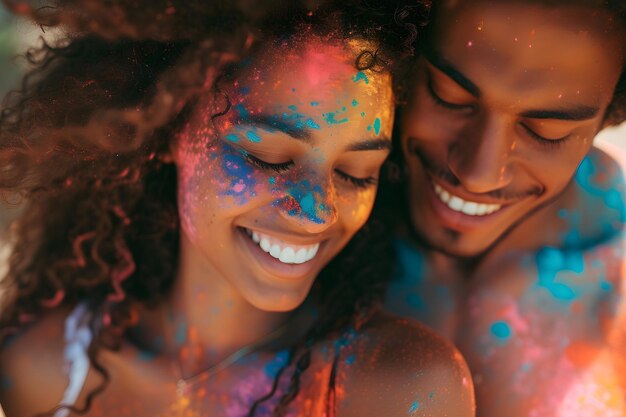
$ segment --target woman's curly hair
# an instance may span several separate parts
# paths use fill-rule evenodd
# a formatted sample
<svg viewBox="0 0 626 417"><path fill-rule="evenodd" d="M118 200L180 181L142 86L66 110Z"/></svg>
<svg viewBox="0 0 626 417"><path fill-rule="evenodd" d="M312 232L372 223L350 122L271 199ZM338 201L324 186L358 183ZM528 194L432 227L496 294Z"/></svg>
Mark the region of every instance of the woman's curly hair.
<svg viewBox="0 0 626 417"><path fill-rule="evenodd" d="M176 200L176 173L173 165L162 162L171 139L188 118L200 94L215 93L216 82L226 69L246 56L262 40L292 34L302 24L323 32L331 26L339 38L359 37L373 41L380 49L355 56L355 65L364 70L393 70L395 62L413 53L413 45L428 16L430 1L403 3L392 0L327 0L314 8L304 1L242 0L217 1L195 0L57 0L45 6L24 1L2 0L7 8L36 22L43 28L60 27L66 35L61 41L30 50L26 56L33 68L24 78L22 88L6 97L0 117L0 192L23 196L24 210L12 229L12 250L7 274L2 281L5 291L0 317L1 342L52 310L88 301L94 313L91 325L96 336L88 352L93 365L105 378L102 386L89 394L85 409L72 411L87 413L93 397L108 385L108 372L95 360L98 348L116 349L126 329L133 324L132 308L138 302L154 305L162 300L173 282L178 262L179 227ZM319 318L305 339L292 348L288 366L296 367L286 392L279 400L274 414L280 416L298 392L300 374L309 366L312 343L363 319L381 294L390 271L390 248L378 222L372 220L322 273L312 291L320 310ZM253 405L250 415L276 392L277 380L272 391Z"/></svg>

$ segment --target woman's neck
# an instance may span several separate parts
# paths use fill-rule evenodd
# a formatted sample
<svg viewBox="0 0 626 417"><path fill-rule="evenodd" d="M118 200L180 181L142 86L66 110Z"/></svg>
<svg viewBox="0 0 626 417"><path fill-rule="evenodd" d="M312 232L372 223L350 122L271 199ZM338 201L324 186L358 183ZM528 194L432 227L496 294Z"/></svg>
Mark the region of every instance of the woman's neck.
<svg viewBox="0 0 626 417"><path fill-rule="evenodd" d="M177 277L168 298L155 309L145 312L145 323L149 334L156 336L162 346L155 346L156 350L172 357L179 365L182 376L189 376L215 365L239 350L251 347L272 337L289 317L287 313L274 313L258 309L245 300L235 288L217 271L185 236L181 234L180 264Z"/></svg>

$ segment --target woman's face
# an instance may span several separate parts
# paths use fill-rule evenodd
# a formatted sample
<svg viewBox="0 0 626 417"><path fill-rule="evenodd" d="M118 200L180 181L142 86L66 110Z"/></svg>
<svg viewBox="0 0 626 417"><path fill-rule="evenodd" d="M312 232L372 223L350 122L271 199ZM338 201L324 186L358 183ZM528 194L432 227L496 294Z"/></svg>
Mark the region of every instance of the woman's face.
<svg viewBox="0 0 626 417"><path fill-rule="evenodd" d="M374 201L379 170L389 151L393 116L393 102L390 75L355 69L354 62L359 53L368 48L366 44L333 42L310 36L307 40L274 43L266 47L247 62L242 63L233 80L220 83L223 94L203 101L175 143L173 151L179 178L179 206L183 239L191 243L189 250L198 253L211 271L226 280L247 301L258 308L270 311L286 311L297 307L305 298L317 274L346 244L368 218ZM226 109L226 95L233 105L227 114L211 121L211 116Z"/></svg>

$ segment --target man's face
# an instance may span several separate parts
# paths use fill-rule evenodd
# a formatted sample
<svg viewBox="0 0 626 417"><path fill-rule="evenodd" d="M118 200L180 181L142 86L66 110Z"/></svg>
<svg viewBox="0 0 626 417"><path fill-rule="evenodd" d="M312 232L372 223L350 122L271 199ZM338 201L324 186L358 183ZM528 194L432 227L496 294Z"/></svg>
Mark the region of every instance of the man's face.
<svg viewBox="0 0 626 417"><path fill-rule="evenodd" d="M622 32L607 12L569 4L554 6L511 1L497 2L482 1L462 2L444 1L436 17L428 45L414 67L409 101L402 111L401 124L402 147L409 173L409 199L412 223L417 233L432 246L458 256L475 256L487 250L499 237L534 211L559 195L569 183L580 163L592 145L592 140L600 128L623 66Z"/></svg>

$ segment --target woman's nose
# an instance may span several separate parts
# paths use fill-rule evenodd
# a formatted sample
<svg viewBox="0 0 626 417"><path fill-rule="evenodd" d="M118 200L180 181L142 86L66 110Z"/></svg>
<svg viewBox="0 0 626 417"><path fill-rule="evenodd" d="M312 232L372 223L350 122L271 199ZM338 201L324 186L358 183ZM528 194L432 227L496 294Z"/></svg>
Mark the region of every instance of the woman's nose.
<svg viewBox="0 0 626 417"><path fill-rule="evenodd" d="M281 214L292 223L294 223L300 228L311 234L319 234L326 230L336 223L338 219L336 204L336 193L330 181L325 181L322 184L314 185L308 180L304 180L286 190L285 196L277 202Z"/></svg>

